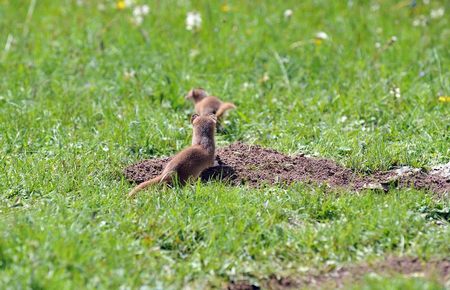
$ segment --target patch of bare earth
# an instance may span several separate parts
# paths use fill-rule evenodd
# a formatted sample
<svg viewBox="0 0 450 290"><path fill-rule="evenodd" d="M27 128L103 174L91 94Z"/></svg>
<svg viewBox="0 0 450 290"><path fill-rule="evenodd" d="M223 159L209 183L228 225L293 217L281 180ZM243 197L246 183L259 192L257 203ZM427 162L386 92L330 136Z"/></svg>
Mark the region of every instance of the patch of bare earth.
<svg viewBox="0 0 450 290"><path fill-rule="evenodd" d="M202 173L201 178L206 181L213 179L226 181L232 185L238 185L247 184L251 186L258 186L264 184L289 184L295 182L301 182L325 184L331 187L342 187L356 190L371 189L387 191L391 188L410 187L429 190L440 195L450 192L450 175L448 174L450 163L434 169L428 172L408 167L402 167L384 172L377 172L371 175L360 175L330 160L318 158L307 157L303 155L289 156L274 150L238 142L218 149L216 159L219 165L209 168ZM127 179L133 182L139 183L154 177L158 175L170 158L161 158L143 161L125 168L124 173Z"/></svg>
<svg viewBox="0 0 450 290"><path fill-rule="evenodd" d="M444 284L450 279L450 259L433 260L424 262L416 258L398 257L391 257L383 261L371 264L360 264L352 266L341 267L331 271L316 272L307 272L294 277L278 277L274 275L264 281L259 285L255 285L245 280L233 281L227 284L226 288L230 290L247 289L280 289L325 288L329 289L342 288L351 283L357 282L367 275L374 275L388 277L395 275L400 275L412 277L420 277L432 279Z"/></svg>

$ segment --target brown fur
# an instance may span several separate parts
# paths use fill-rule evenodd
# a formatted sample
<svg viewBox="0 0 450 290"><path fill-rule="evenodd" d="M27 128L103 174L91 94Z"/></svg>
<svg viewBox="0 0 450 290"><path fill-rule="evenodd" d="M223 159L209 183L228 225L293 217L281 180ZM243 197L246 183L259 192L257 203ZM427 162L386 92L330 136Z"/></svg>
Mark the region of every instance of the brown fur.
<svg viewBox="0 0 450 290"><path fill-rule="evenodd" d="M226 111L231 109L235 109L237 107L233 103L223 102L218 98L214 96L209 96L207 92L200 88L196 88L198 89L193 89L186 95L186 99L192 100L195 104L195 109L196 113L200 115L215 114L217 118L221 118Z"/></svg>
<svg viewBox="0 0 450 290"><path fill-rule="evenodd" d="M201 116L194 114L191 119L193 126L193 132L192 145L175 155L167 164L160 175L154 178L144 182L135 187L128 195L130 197L134 196L138 191L142 190L151 185L162 183L172 183L176 178L180 184L183 185L189 181L197 179L203 170L213 166L215 155L215 142L214 138L216 122L217 118L212 114L205 116Z"/></svg>

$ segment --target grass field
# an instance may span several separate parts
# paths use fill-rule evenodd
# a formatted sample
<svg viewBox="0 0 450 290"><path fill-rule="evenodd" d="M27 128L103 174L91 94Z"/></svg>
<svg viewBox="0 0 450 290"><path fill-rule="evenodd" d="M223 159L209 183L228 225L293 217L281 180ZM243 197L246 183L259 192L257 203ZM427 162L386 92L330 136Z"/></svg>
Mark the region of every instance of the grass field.
<svg viewBox="0 0 450 290"><path fill-rule="evenodd" d="M171 155L190 144L191 132L189 117L194 107L182 98L191 87L202 87L224 99L234 101L239 109L230 113L223 133L217 134L218 147L238 141L270 147L288 154L302 153L328 158L364 174L401 165L426 168L450 161L450 103L438 99L450 95L449 1L390 1L236 1L147 1L149 13L138 20L125 2L103 1L1 0L0 11L0 289L185 289L220 288L237 279L260 285L271 276L296 277L308 271L326 271L342 265L372 264L391 256L419 257L423 262L450 257L449 219L432 213L449 211L449 195L438 197L430 192L402 188L385 194L367 191L359 192L301 184L260 188L234 187L217 182L199 183L176 189L157 188L141 193L135 201L124 198L132 186L122 176L123 167L144 159ZM442 289L446 286L432 277L391 276L367 277L352 286L358 289ZM201 28L186 29L186 14L197 10L202 16ZM328 39L315 39L317 32L326 32ZM290 18L283 15L287 9L293 10Z"/></svg>

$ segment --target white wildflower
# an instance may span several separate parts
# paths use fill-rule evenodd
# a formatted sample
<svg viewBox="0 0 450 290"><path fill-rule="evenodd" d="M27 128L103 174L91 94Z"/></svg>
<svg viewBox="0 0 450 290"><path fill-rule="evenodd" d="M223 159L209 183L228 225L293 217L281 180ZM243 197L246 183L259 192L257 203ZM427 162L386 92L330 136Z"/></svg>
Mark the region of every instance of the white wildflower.
<svg viewBox="0 0 450 290"><path fill-rule="evenodd" d="M290 17L293 15L293 11L290 9L286 9L283 14L286 19L292 18Z"/></svg>
<svg viewBox="0 0 450 290"><path fill-rule="evenodd" d="M426 26L428 21L427 17L423 15L419 16L418 18L414 19L412 25L416 27L421 26Z"/></svg>
<svg viewBox="0 0 450 290"><path fill-rule="evenodd" d="M430 4L430 0L423 0L423 2L425 5L429 5Z"/></svg>
<svg viewBox="0 0 450 290"><path fill-rule="evenodd" d="M431 10L430 15L431 18L434 19L443 17L445 12L444 8L437 8L439 9Z"/></svg>
<svg viewBox="0 0 450 290"><path fill-rule="evenodd" d="M195 29L199 29L201 25L202 21L202 19L200 13L196 12L188 12L186 18L186 29L190 31Z"/></svg>
<svg viewBox="0 0 450 290"><path fill-rule="evenodd" d="M133 22L138 26L142 24L144 20L144 16L145 16L149 13L149 9L148 5L144 5L140 6L136 6L133 10Z"/></svg>
<svg viewBox="0 0 450 290"><path fill-rule="evenodd" d="M396 36L392 36L390 40L391 43L394 43L398 41L398 38Z"/></svg>
<svg viewBox="0 0 450 290"><path fill-rule="evenodd" d="M329 38L327 34L326 33L321 31L321 32L316 33L315 38L321 40L327 40Z"/></svg>
<svg viewBox="0 0 450 290"><path fill-rule="evenodd" d="M147 15L149 13L149 9L150 10L148 5L142 5L141 8L142 13L145 15Z"/></svg>
<svg viewBox="0 0 450 290"><path fill-rule="evenodd" d="M144 5L140 6L136 6L133 10L133 16L135 17L144 16L148 14L149 12L149 6L147 5Z"/></svg>
<svg viewBox="0 0 450 290"><path fill-rule="evenodd" d="M395 86L391 88L389 92L391 95L397 98L401 98L401 92L399 87L397 87Z"/></svg>
<svg viewBox="0 0 450 290"><path fill-rule="evenodd" d="M244 82L242 85L242 90L246 90L251 88L252 86L252 84L248 82Z"/></svg>
<svg viewBox="0 0 450 290"><path fill-rule="evenodd" d="M381 47L381 43L380 42L376 42L375 44L375 48L380 49Z"/></svg>
<svg viewBox="0 0 450 290"><path fill-rule="evenodd" d="M127 80L131 79L135 77L136 73L132 68L131 70L127 71L124 72L124 76L125 80Z"/></svg>

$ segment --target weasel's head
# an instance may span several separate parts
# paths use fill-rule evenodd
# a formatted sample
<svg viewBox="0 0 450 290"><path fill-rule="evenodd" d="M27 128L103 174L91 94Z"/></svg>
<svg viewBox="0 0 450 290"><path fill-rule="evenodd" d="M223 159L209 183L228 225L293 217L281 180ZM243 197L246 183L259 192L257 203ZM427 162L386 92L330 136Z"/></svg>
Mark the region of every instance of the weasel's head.
<svg viewBox="0 0 450 290"><path fill-rule="evenodd" d="M204 89L200 88L194 88L196 89L191 89L185 97L185 99L194 101L196 103L208 96L208 94Z"/></svg>
<svg viewBox="0 0 450 290"><path fill-rule="evenodd" d="M192 123L194 127L211 128L214 130L217 122L217 118L215 114L201 115L203 116L201 116L197 114L193 114L191 118L191 123Z"/></svg>

